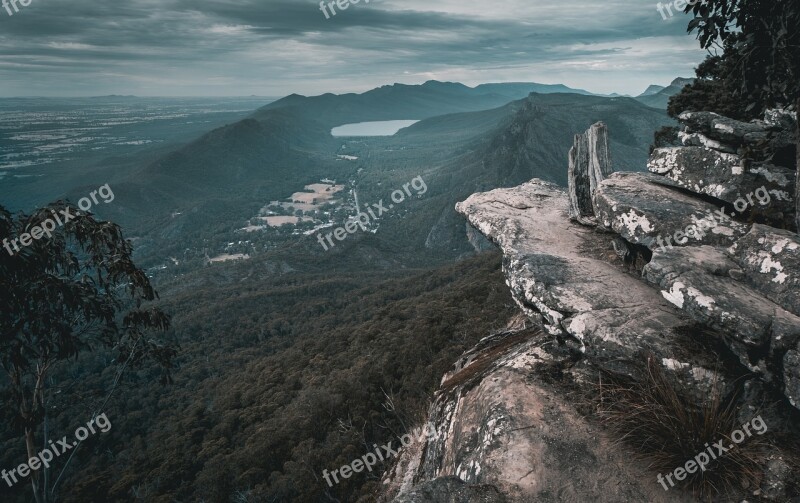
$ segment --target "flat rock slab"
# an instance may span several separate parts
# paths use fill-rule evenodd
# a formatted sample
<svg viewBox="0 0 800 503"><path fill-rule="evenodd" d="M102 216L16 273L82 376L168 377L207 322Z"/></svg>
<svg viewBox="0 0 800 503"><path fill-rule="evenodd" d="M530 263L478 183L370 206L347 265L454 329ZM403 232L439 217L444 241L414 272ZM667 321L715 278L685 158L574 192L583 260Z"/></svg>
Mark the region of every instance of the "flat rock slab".
<svg viewBox="0 0 800 503"><path fill-rule="evenodd" d="M716 356L702 350L695 341L681 329L693 323L656 291L635 277L625 274L616 266L592 256L588 251L609 245L609 236L570 221L568 214L568 197L564 190L553 184L539 180L534 180L520 186L475 194L456 206L457 211L467 217L470 223L502 248L504 255L504 269L514 300L532 317L542 316L546 328L553 334L569 334L579 341L580 349L596 364L611 371L628 372L630 363L644 351L651 351L661 362L681 357L685 364L677 370L690 379L709 375L705 369L715 368Z"/></svg>
<svg viewBox="0 0 800 503"><path fill-rule="evenodd" d="M662 178L651 174L620 172L613 174L601 183L595 196L599 223L614 231L630 242L643 245L652 249L689 244L730 245L748 232L749 226L733 221L722 206L716 206L665 185Z"/></svg>
<svg viewBox="0 0 800 503"><path fill-rule="evenodd" d="M746 143L753 143L767 138L768 133L773 129L771 125L748 123L728 118L712 112L684 112L679 117L680 122L688 126L691 132L700 133L711 139L734 145L740 145Z"/></svg>
<svg viewBox="0 0 800 503"><path fill-rule="evenodd" d="M653 173L663 175L685 188L699 194L706 194L741 208L778 211L789 214L794 211L795 174L792 170L767 164L745 169L743 160L738 155L719 152L706 147L691 146L687 147L672 147L655 149L649 160L648 169Z"/></svg>
<svg viewBox="0 0 800 503"><path fill-rule="evenodd" d="M787 381L787 376L797 376L800 371L795 365L788 352L795 350L800 339L800 318L764 296L761 291L738 279L742 276L741 265L732 259L725 249L707 246L678 248L655 252L652 260L644 269L644 278L658 287L663 297L701 323L729 337L726 342L731 349L750 370L763 374L768 380L780 385L781 381ZM788 384L784 392L794 405L800 404L800 397L796 385ZM741 255L749 259L752 255L746 252Z"/></svg>

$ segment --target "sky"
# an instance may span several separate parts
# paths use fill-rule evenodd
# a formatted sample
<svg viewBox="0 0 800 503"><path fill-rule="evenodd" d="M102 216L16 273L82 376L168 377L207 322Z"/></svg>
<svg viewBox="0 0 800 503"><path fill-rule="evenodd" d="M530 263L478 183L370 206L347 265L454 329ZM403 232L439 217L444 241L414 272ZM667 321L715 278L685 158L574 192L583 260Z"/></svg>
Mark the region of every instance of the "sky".
<svg viewBox="0 0 800 503"><path fill-rule="evenodd" d="M19 11L0 9L0 96L96 96L113 94L147 96L282 96L293 93L308 95L364 91L391 83L419 84L428 80L457 81L471 86L489 82L533 82L566 85L598 93L640 94L650 84L667 85L674 77L693 77L693 69L705 56L693 35L686 35L687 16L681 14L665 19L651 0L368 0L323 13L318 0L31 0L27 7L17 3Z"/></svg>

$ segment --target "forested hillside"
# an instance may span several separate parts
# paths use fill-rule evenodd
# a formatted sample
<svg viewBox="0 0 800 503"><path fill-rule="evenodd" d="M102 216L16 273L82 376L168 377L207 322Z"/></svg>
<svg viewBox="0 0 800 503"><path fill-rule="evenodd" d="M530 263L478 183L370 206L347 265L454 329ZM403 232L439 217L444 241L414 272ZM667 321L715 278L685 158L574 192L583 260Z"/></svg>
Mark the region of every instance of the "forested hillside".
<svg viewBox="0 0 800 503"><path fill-rule="evenodd" d="M439 378L462 352L493 330L503 327L515 310L500 270L500 255L494 252L436 270L400 270L393 272L271 276L266 263L204 269L161 286L162 305L173 317L173 338L182 344L174 385L161 386L153 374L143 371L129 375L105 412L113 426L109 433L88 440L72 461L64 489L65 501L129 501L136 497L151 502L233 501L237 494L248 494L252 501L325 501L329 495L350 502L360 495L369 502L379 474L360 474L330 489L321 478L322 469L333 469L420 424ZM58 398L73 389L55 390L51 432L59 437L75 428L74 418L82 418L104 393L113 376L95 373L102 357L81 359L61 374L81 389L67 401ZM5 433L0 464L9 467L24 456L23 444ZM22 502L25 486L3 501Z"/></svg>

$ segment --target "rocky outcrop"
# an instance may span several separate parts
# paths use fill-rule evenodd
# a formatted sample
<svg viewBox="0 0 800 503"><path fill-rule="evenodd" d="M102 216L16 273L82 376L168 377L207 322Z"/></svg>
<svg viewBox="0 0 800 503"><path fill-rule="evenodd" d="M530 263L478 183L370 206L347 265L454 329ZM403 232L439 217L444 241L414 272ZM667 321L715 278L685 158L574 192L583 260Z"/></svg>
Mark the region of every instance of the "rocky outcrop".
<svg viewBox="0 0 800 503"><path fill-rule="evenodd" d="M756 410L769 418L770 429L797 441L800 412L800 238L794 231L775 227L794 220L794 194L798 185L792 166L779 166L783 154L748 162L748 150L767 146L781 153L796 129L796 115L773 110L761 121L745 123L706 113L682 114L684 146L655 150L649 164L651 173L612 173L608 164L591 161L592 141L604 143L605 127L599 123L578 137L569 157L569 190L536 179L519 186L475 194L455 207L468 223L502 249L503 268L514 299L526 317L543 331L526 328L502 331L487 338L461 358L443 380L428 414L440 434L437 438L403 452L400 463L384 479L384 501L422 501L421 490L433 501L456 501L437 488L452 486L454 476L466 484L451 491L483 491L488 484L509 501L679 501L692 499L679 491L665 493L645 466L636 463L576 406L575 398L591 394L598 375L618 375L640 382L647 378L640 364L645 354L662 367L665 378L700 403L716 392L735 395L741 420ZM789 462L793 455L788 445L778 442L766 448L760 487L743 488L738 500L788 501L800 495L800 472ZM496 493L475 493L475 498L496 498Z"/></svg>
<svg viewBox="0 0 800 503"><path fill-rule="evenodd" d="M621 274L618 267L601 258L592 257L588 251L604 247L607 239L590 228L571 223L568 214L568 199L563 189L549 183L536 180L515 188L495 190L484 194L475 194L455 208L501 248L504 254L504 270L514 298L523 311L533 319L540 320L547 331L571 343L597 365L611 372L630 373L643 350L651 351L659 360L680 360L684 365L672 370L682 372L685 380L712 375L716 356L698 349L685 330L693 324L690 318L682 314L656 291L635 277Z"/></svg>
<svg viewBox="0 0 800 503"><path fill-rule="evenodd" d="M433 502L462 503L505 503L509 500L494 487L487 485L471 485L454 476L449 476L435 479L421 484L412 490L398 497L394 502L399 503L429 503Z"/></svg>
<svg viewBox="0 0 800 503"><path fill-rule="evenodd" d="M795 138L798 140L796 146L796 169L798 173L795 186L796 188L795 196L796 206L795 223L799 233L800 231L800 121L797 116L797 112L800 112L800 100L798 100L796 107L796 112L794 116L794 119L797 124L796 134ZM790 122L787 127L791 126Z"/></svg>
<svg viewBox="0 0 800 503"><path fill-rule="evenodd" d="M742 158L735 154L722 152L706 147L689 146L656 149L648 164L651 172L665 176L679 185L696 193L706 194L733 205L741 199L746 206L757 205L756 191L762 188L766 191L764 197L769 197L776 210L790 214L794 212L794 182L795 174L793 170L768 164L748 168Z"/></svg>
<svg viewBox="0 0 800 503"><path fill-rule="evenodd" d="M794 353L800 334L800 310L797 278L800 273L800 241L795 233L751 222L754 212L765 207L793 218L764 221L788 222L793 219L796 175L788 169L763 166L746 170L740 157L707 147L689 146L654 150L649 163L650 171L661 176L648 176L628 173L616 174L601 184L595 196L599 209L599 223L632 244L646 246L654 253L643 271L643 278L659 289L663 297L701 325L720 332L728 348L744 366L779 389L793 405L800 408L800 402L793 379L800 369L795 368ZM680 115L687 131L736 148L757 143L782 141L784 129L795 117L785 113L769 112L763 122L743 123L709 113L687 113Z"/></svg>
<svg viewBox="0 0 800 503"><path fill-rule="evenodd" d="M619 172L614 174L600 186L595 196L598 210L598 221L606 228L611 229L629 242L642 245L651 249L672 247L687 244L703 244L730 245L748 232L747 225L733 220L724 205L711 203L691 196L660 180L657 176L638 173Z"/></svg>
<svg viewBox="0 0 800 503"><path fill-rule="evenodd" d="M796 115L778 111L768 111L764 120L747 123L734 120L709 112L687 112L679 116L684 128L678 135L684 146L655 149L648 163L648 167L651 172L664 176L680 186L698 194L705 194L737 207L738 213L750 213L759 206L758 201L770 200L760 206L767 206L773 222L782 220L781 215L793 215L795 211L796 169L794 154ZM757 199L757 190L761 194Z"/></svg>
<svg viewBox="0 0 800 503"><path fill-rule="evenodd" d="M384 501L439 503L454 501L498 501L521 502L556 501L592 501L612 503L623 501L680 502L692 500L679 494L667 494L643 467L629 461L625 452L617 448L607 434L576 411L575 400L557 384L551 382L553 375L563 371L565 380L588 380L590 368L575 364L570 351L543 332L529 329L501 332L488 337L461 358L455 368L445 375L428 419L438 426L438 437L421 447L406 449L396 467L384 479ZM450 499L444 491L429 488L452 484L453 476L464 482L459 491L485 491L471 494L475 499ZM506 499L498 500L496 494L485 489L486 484L493 487Z"/></svg>
<svg viewBox="0 0 800 503"><path fill-rule="evenodd" d="M592 223L595 212L593 196L601 181L607 178L613 172L608 145L608 132L607 127L603 122L598 122L590 127L586 132L575 136L573 147L569 150L568 183L569 200L570 202L569 215L572 220L587 224Z"/></svg>

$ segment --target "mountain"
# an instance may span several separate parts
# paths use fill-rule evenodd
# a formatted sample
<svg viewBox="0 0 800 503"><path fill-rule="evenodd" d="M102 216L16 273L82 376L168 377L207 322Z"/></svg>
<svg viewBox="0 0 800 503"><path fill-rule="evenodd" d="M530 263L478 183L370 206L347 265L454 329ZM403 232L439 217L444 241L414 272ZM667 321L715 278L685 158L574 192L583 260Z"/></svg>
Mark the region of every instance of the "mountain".
<svg viewBox="0 0 800 503"><path fill-rule="evenodd" d="M518 99L532 93L544 94L561 93L570 93L586 95L592 95L593 93L580 89L571 88L561 84L557 84L553 85L549 84L527 83L491 83L478 85L474 89L476 92L489 93L513 97Z"/></svg>
<svg viewBox="0 0 800 503"><path fill-rule="evenodd" d="M655 108L666 109L669 101L669 98L678 93L687 85L695 81L693 78L675 78L668 87L652 92L660 86L652 85L641 95L635 98L635 99L648 106Z"/></svg>
<svg viewBox="0 0 800 503"><path fill-rule="evenodd" d="M445 162L438 172L439 178L429 183L450 187L447 203L441 205L437 220L426 237L425 247L444 251L465 246L463 221L452 209L459 196L468 197L471 193L518 185L535 177L566 186L567 157L564 153L572 146L575 133L598 121L606 122L611 132L609 145L614 170L645 171L653 131L672 122L665 113L646 106L631 98L610 98L564 94L534 95L507 105L501 114L495 111L460 114L422 121L398 133L397 139L420 137L437 138L437 131L447 131L447 124L459 123L465 129L467 121L477 124L495 124L491 129L473 138L464 154Z"/></svg>
<svg viewBox="0 0 800 503"><path fill-rule="evenodd" d="M484 110L499 107L511 101L523 98L534 92L543 94L569 92L580 94L590 94L582 90L574 90L562 85L550 85L531 83L506 83L484 84L472 88L459 83L429 81L421 85L396 84L383 86L361 94L350 93L341 95L327 94L311 97L294 94L263 107L253 117L260 118L270 111L278 109L291 109L300 116L315 120L327 126L333 127L347 123L388 120L418 120L451 113Z"/></svg>
<svg viewBox="0 0 800 503"><path fill-rule="evenodd" d="M363 233L338 246L336 251L353 250L346 258L324 253L314 239L288 236L277 241L260 232L247 235L294 268L309 271L335 267L392 267L413 263L423 266L449 260L472 249L453 210L455 202L477 191L518 184L536 176L565 185L566 155L575 133L598 121L606 121L611 131L611 153L618 169L644 170L653 131L672 122L665 114L633 99L562 93L535 94L510 102L496 93L523 94L529 89L519 84L471 88L455 83L429 82L421 86L389 85L358 95L290 96L260 109L245 120L215 130L151 164L114 186L117 200L105 216L125 224L139 239L136 250L154 261L196 250L210 249L209 253L222 253L218 246L243 239L234 232L270 201L282 200L307 185L328 177L355 189L363 202L386 200L388 192L422 175L430 189L424 196L403 205L404 218L390 218L380 224L379 234ZM335 138L329 133L332 126L359 121L418 118L422 120L391 137ZM354 160L343 161L340 154Z"/></svg>
<svg viewBox="0 0 800 503"><path fill-rule="evenodd" d="M644 97L653 95L665 89L665 86L658 85L652 84L641 94L637 97Z"/></svg>

